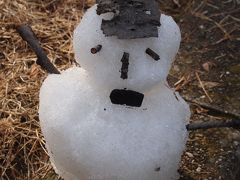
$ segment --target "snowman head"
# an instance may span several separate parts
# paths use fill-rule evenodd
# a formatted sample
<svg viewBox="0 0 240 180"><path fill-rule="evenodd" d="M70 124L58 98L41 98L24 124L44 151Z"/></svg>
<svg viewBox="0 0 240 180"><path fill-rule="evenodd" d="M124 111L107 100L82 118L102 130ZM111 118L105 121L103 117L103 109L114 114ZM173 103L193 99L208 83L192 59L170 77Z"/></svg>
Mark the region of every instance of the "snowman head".
<svg viewBox="0 0 240 180"><path fill-rule="evenodd" d="M77 28L74 30L73 43L76 60L80 63L81 67L85 69L88 73L90 78L93 80L93 84L99 88L112 90L115 89L123 89L125 88L143 93L147 90L152 88L156 84L165 82L172 62L179 48L180 40L180 32L179 28L172 18L168 16L162 15L160 19L161 26L157 28L158 37L127 39L120 39L116 36L105 36L101 28L102 20L110 19L113 17L111 12L103 15L98 15L96 11L98 7L95 5L86 12Z"/></svg>

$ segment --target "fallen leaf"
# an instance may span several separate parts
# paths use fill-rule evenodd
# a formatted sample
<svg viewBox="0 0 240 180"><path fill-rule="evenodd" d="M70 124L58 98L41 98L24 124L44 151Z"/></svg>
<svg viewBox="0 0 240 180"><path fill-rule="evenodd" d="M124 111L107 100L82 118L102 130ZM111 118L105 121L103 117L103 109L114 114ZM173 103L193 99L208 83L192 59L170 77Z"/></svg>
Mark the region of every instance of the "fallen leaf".
<svg viewBox="0 0 240 180"><path fill-rule="evenodd" d="M209 62L204 62L206 63L202 64L203 69L208 72L214 67L216 67L216 64L213 63L208 61Z"/></svg>

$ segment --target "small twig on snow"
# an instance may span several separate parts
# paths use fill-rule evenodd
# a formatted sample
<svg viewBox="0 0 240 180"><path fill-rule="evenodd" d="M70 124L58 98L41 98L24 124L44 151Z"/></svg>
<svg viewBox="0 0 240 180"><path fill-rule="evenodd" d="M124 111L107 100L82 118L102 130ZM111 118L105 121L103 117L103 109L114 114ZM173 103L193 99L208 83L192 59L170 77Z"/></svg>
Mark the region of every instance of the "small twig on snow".
<svg viewBox="0 0 240 180"><path fill-rule="evenodd" d="M24 41L26 41L37 56L37 58L38 58L36 63L41 66L41 68L47 71L48 73L53 74L60 74L60 73L57 69L51 62L44 51L39 42L37 38L32 30L30 26L23 24L25 25L20 25L15 28Z"/></svg>

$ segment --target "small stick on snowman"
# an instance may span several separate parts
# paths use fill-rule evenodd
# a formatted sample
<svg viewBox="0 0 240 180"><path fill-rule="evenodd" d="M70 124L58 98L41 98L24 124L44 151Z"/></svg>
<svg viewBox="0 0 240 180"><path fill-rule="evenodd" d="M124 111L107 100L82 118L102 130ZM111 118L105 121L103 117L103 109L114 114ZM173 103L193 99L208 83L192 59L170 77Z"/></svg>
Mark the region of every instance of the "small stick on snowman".
<svg viewBox="0 0 240 180"><path fill-rule="evenodd" d="M75 56L81 67L74 67L58 74L49 75L42 85L40 92L40 103L39 112L40 122L51 161L57 173L65 179L75 180L116 180L158 180L177 179L179 176L177 172L178 166L188 135L186 128L190 114L189 107L181 97L166 86L166 79L173 60L179 48L181 38L179 28L171 17L159 13L155 0L126 0L99 0L96 5L89 9L85 14L79 25L75 30L73 39Z"/></svg>

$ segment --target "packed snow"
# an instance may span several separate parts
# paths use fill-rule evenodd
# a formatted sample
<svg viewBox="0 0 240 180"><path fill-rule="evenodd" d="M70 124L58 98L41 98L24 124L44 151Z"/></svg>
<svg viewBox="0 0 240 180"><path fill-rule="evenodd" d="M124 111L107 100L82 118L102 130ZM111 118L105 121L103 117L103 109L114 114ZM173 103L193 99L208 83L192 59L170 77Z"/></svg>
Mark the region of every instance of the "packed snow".
<svg viewBox="0 0 240 180"><path fill-rule="evenodd" d="M174 58L178 50L180 42L180 32L178 27L170 16L161 15L161 25L159 29L159 38L149 38L130 40L120 40L114 37L105 37L100 29L101 21L103 17L96 15L96 6L92 6L85 14L80 24L74 32L74 51L81 67L74 67L62 72L58 75L54 74L47 77L40 90L40 103L39 112L40 122L50 159L57 173L66 180L167 180L178 179L177 169L184 149L188 134L185 127L190 115L189 107L184 100L167 85L166 78ZM112 104L109 97L112 90L125 88L142 93L144 97L141 107L134 107ZM121 59L124 51L130 54L129 64L128 79L120 79ZM150 48L160 55L160 61L155 61L145 53L146 48ZM95 54L90 53L91 48L99 44L103 45L101 51Z"/></svg>
<svg viewBox="0 0 240 180"><path fill-rule="evenodd" d="M136 91L141 91L150 88L156 84L161 82L165 82L172 62L179 48L181 37L179 28L172 18L163 14L162 14L160 19L161 25L159 29L159 38L146 38L126 40L117 39L117 37L105 37L101 29L102 16L98 16L96 13L96 5L86 12L77 28L75 29L74 34L73 41L75 56L76 60L80 63L81 67L88 71L88 73L94 78L94 83L98 83L98 88L109 89L127 87ZM123 81L120 77L121 59L124 52L130 53L128 79ZM160 60L158 61L153 60L150 56L145 53L147 48L150 48L160 56ZM102 49L99 53L95 54L90 53L91 48L99 44L102 44ZM106 18L107 14L104 17Z"/></svg>

